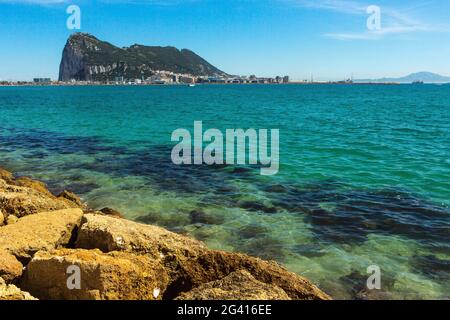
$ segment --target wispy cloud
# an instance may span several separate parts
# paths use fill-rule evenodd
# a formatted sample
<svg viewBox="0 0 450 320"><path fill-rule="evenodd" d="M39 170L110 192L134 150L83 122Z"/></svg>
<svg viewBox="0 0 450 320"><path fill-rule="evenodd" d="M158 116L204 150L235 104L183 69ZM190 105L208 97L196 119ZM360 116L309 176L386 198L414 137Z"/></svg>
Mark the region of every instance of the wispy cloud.
<svg viewBox="0 0 450 320"><path fill-rule="evenodd" d="M411 12L430 4L432 2L426 2L417 7L417 5L402 10L387 6L381 6L382 22L382 26L380 30L368 30L365 26L361 26L361 32L336 32L323 34L324 36L339 40L377 40L389 35L402 34L418 32L450 32L450 28L446 26L440 26L427 23L412 17ZM367 15L367 9L370 4L348 0L280 0L299 7L320 10L324 10L353 15Z"/></svg>
<svg viewBox="0 0 450 320"><path fill-rule="evenodd" d="M299 6L308 8L335 11L343 13L352 14L360 14L364 13L367 7L362 5L359 3L354 1L338 0L282 0L282 1L291 3L291 4Z"/></svg>
<svg viewBox="0 0 450 320"><path fill-rule="evenodd" d="M400 34L423 31L421 32L427 32L431 31L428 28L419 26L400 26L396 27L386 27L379 30L361 32L359 33L356 32L352 33L328 33L324 34L324 36L338 40L377 40L382 38L387 35Z"/></svg>

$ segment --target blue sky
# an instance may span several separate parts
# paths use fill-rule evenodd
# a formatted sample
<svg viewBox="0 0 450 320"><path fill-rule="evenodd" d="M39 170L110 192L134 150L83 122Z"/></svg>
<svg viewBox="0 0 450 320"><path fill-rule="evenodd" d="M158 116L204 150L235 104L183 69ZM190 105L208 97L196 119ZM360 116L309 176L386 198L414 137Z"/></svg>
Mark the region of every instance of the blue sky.
<svg viewBox="0 0 450 320"><path fill-rule="evenodd" d="M414 72L427 71L450 75L450 1L436 0L383 0L357 1L335 0L77 0L0 0L0 80L28 80L36 76L57 78L61 53L67 38L73 31L66 28L67 13L65 8L74 3L81 8L81 31L91 33L99 38L120 46L128 46L135 43L150 45L171 45L181 48L189 48L228 73L245 75L254 74L262 76L289 75L294 79L309 79L312 73L317 80L336 80L348 77L353 73L355 78L375 78L387 76L400 76ZM378 5L381 10L381 30L369 31L366 22L370 15L365 11L369 5Z"/></svg>

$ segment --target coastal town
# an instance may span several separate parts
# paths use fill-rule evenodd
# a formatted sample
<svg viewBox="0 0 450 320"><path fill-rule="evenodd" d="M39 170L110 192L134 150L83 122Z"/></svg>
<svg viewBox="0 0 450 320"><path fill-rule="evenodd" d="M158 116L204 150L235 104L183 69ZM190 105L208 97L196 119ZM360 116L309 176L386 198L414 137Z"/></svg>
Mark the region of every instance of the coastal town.
<svg viewBox="0 0 450 320"><path fill-rule="evenodd" d="M127 79L123 77L116 77L112 80L102 81L85 81L73 79L69 81L60 81L49 78L35 78L31 81L4 81L0 80L0 86L81 86L98 85L125 86L138 85L142 86L151 85L186 85L193 86L203 84L220 84L224 85L235 84L267 84L271 85L284 84L292 84L317 85L330 84L353 85L398 85L398 82L360 82L349 79L338 81L290 80L289 76L265 77L248 76L230 77L198 77L190 75L180 74L174 74L170 72L155 75L145 79Z"/></svg>
<svg viewBox="0 0 450 320"><path fill-rule="evenodd" d="M168 85L185 85L194 86L202 84L217 84L228 85L232 84L236 85L241 84L267 84L271 85L284 84L323 85L327 84L350 85L397 85L401 83L397 82L376 82L372 81L366 82L360 82L349 79L334 81L298 80L290 80L289 76L264 77L248 76L224 77L199 77L186 74L175 74L171 72L163 72L147 78L135 79L127 79L123 77L116 77L112 80L100 81L86 81L73 79L69 81L52 80L51 78L35 78L31 81L4 81L0 80L0 87L3 86L100 86L104 85L117 86L127 86ZM413 84L424 84L421 80L420 82L413 82Z"/></svg>
<svg viewBox="0 0 450 320"><path fill-rule="evenodd" d="M31 81L0 81L0 85L4 86L13 85L99 85L170 85L183 84L187 85L204 84L286 84L291 82L289 76L263 77L258 77L254 75L246 76L231 76L227 77L223 76L197 76L189 74L182 74L169 71L156 71L152 76L145 78L145 77L130 79L126 78L123 76L117 76L112 79L108 79L104 81L82 80L71 79L70 81L61 81L53 80L50 78L35 78Z"/></svg>

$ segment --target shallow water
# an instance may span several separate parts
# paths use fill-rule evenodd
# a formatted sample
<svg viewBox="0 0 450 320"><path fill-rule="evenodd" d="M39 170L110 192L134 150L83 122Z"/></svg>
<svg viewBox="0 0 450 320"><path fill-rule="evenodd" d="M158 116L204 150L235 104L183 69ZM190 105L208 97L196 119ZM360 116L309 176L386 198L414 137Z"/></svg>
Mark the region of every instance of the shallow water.
<svg viewBox="0 0 450 320"><path fill-rule="evenodd" d="M214 248L244 252L283 263L290 269L311 279L335 298L450 298L450 86L342 86L330 85L308 86L286 85L228 86L168 87L58 87L0 88L0 165L20 174L42 179L56 192L66 188L78 193L93 207L115 207L131 219L164 226L177 232L189 233ZM221 166L174 166L170 159L172 131L178 128L193 130L194 120L202 120L204 128L280 128L280 174L270 177L260 176L258 167ZM365 284L368 275L366 270L369 265L379 265L382 271L382 291L366 291Z"/></svg>

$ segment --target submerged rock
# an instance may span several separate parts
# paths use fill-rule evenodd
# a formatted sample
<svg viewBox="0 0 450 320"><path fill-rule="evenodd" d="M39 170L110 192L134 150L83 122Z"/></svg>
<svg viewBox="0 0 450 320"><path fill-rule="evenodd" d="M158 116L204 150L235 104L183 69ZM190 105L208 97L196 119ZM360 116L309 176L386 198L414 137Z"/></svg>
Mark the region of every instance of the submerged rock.
<svg viewBox="0 0 450 320"><path fill-rule="evenodd" d="M188 225L191 224L191 218L187 215L169 214L165 214L162 212L154 211L138 217L134 221L149 225L154 225L166 228L171 231L179 230L178 231L180 234L183 230L183 226L184 227Z"/></svg>
<svg viewBox="0 0 450 320"><path fill-rule="evenodd" d="M271 206L267 206L264 204L257 201L243 201L238 203L238 207L251 211L258 212L258 211L266 213L277 213L278 209L275 207Z"/></svg>
<svg viewBox="0 0 450 320"><path fill-rule="evenodd" d="M360 245L368 240L369 235L376 234L390 236L401 236L419 242L434 252L447 252L450 239L450 229L449 208L432 202L406 190L388 189L373 190L355 189L330 181L299 188L291 185L286 193L274 194L272 201L274 205L287 211L299 213L306 218L306 222L311 224L311 230L318 242L325 244L345 244Z"/></svg>
<svg viewBox="0 0 450 320"><path fill-rule="evenodd" d="M66 209L57 211L41 213L24 217L14 224L5 226L0 228L0 249L5 250L14 255L21 261L26 261L30 259L34 253L40 250L47 250L67 245L72 240L73 232L80 224L83 213L82 209Z"/></svg>
<svg viewBox="0 0 450 320"><path fill-rule="evenodd" d="M38 300L32 296L27 292L21 290L14 285L8 285L0 276L0 300Z"/></svg>
<svg viewBox="0 0 450 320"><path fill-rule="evenodd" d="M99 210L101 213L106 215L115 217L119 218L123 218L123 215L118 211L117 210L106 207L104 208Z"/></svg>
<svg viewBox="0 0 450 320"><path fill-rule="evenodd" d="M23 282L21 286L40 299L92 300L153 300L160 299L167 286L168 276L160 261L144 255L142 256L124 252L113 252L106 254L98 250L62 249L46 252L42 251L37 253L29 264ZM80 288L69 289L68 281L68 271L70 266L77 266L80 271Z"/></svg>
<svg viewBox="0 0 450 320"><path fill-rule="evenodd" d="M175 300L291 300L284 290L276 286L266 284L257 280L247 271L243 270L240 270L232 273L222 279L204 284L188 292L182 294Z"/></svg>
<svg viewBox="0 0 450 320"><path fill-rule="evenodd" d="M196 224L201 223L199 224L218 225L224 223L224 218L220 216L212 214L213 213L207 213L201 210L195 210L191 211L189 215L190 215L191 224Z"/></svg>
<svg viewBox="0 0 450 320"><path fill-rule="evenodd" d="M438 257L431 255L427 255L423 256L419 255L416 255L410 258L412 265L416 268L421 271L422 274L432 279L439 281L446 281L449 279L450 271L450 259L442 259Z"/></svg>

